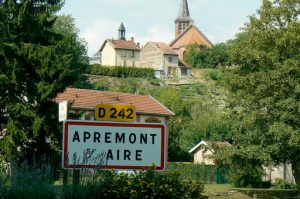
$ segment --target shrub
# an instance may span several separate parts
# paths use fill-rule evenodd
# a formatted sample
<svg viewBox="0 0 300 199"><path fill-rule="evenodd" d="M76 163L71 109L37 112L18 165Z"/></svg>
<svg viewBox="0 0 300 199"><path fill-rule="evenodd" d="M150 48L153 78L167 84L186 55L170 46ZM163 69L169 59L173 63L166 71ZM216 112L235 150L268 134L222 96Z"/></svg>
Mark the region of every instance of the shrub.
<svg viewBox="0 0 300 199"><path fill-rule="evenodd" d="M296 189L296 185L293 183L288 182L287 180L283 179L276 178L274 183L272 185L273 188L276 189Z"/></svg>
<svg viewBox="0 0 300 199"><path fill-rule="evenodd" d="M219 170L216 166L210 165L202 165L190 163L186 163L182 162L181 163L177 163L173 162L175 163L168 163L165 171L178 172L182 175L180 175L181 179L186 180L200 181L206 183L220 183L220 184L224 183L228 183L228 180L224 178L226 171Z"/></svg>
<svg viewBox="0 0 300 199"><path fill-rule="evenodd" d="M222 72L218 70L211 70L209 74L211 79L214 80L221 80L225 77L224 76L223 72Z"/></svg>
<svg viewBox="0 0 300 199"><path fill-rule="evenodd" d="M108 91L109 89L110 83L106 81L104 82L105 81L100 81L98 82L94 85L94 89L104 91Z"/></svg>
<svg viewBox="0 0 300 199"><path fill-rule="evenodd" d="M248 166L250 167L237 168L233 168L231 172L230 173L230 180L232 183L234 187L243 188L247 187L248 188L261 188L263 183L261 176L262 176L263 172L262 168L259 166L254 166L252 167Z"/></svg>
<svg viewBox="0 0 300 199"><path fill-rule="evenodd" d="M102 66L98 64L93 64L95 65L90 65L86 71L88 74L97 75L107 76L118 77L126 78L133 77L152 78L154 78L154 69L150 68L143 68L119 66Z"/></svg>
<svg viewBox="0 0 300 199"><path fill-rule="evenodd" d="M5 198L41 198L52 199L56 198L67 199L79 199L88 198L92 199L105 198L111 198L118 199L129 198L134 199L145 198L154 199L158 198L175 199L200 199L207 198L202 194L204 188L203 184L199 182L183 180L181 179L179 174L175 172L157 172L152 170L129 173L119 173L115 171L91 170L81 170L81 176L79 184L67 184L63 186L56 185L55 187L51 181L51 176L47 167L32 167L22 166L15 175L15 179L9 178L8 173L3 173L0 169L0 199Z"/></svg>
<svg viewBox="0 0 300 199"><path fill-rule="evenodd" d="M14 171L14 176L12 177L7 173L0 174L0 178L3 178L0 187L0 198L10 198L21 199L26 198L37 199L41 198L50 199L55 198L55 188L52 184L52 176L50 171L50 167L48 165L29 167L25 165L21 165L21 167Z"/></svg>
<svg viewBox="0 0 300 199"><path fill-rule="evenodd" d="M126 198L136 199L141 198L148 198L153 199L157 198L184 199L198 199L207 198L202 193L204 188L203 184L197 182L181 180L178 173L171 172L173 173L156 172L152 170L136 172L130 174L126 173L118 173L114 171L101 171L90 180L83 182L75 188L72 186L65 187L63 193L63 198L69 199L80 198L84 198L88 195L88 198L113 198L117 199Z"/></svg>

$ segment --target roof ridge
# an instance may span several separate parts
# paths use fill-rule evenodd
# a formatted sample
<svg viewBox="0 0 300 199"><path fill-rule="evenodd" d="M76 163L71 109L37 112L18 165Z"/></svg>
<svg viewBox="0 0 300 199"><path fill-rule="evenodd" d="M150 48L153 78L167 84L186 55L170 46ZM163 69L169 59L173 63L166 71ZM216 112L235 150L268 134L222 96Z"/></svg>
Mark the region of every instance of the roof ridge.
<svg viewBox="0 0 300 199"><path fill-rule="evenodd" d="M77 88L69 87L66 89L80 90L92 92L97 92L108 93L123 94L130 95L143 96L147 96L149 95L145 95L134 93L135 94L129 93L120 92L114 91L105 91L97 90L89 89Z"/></svg>
<svg viewBox="0 0 300 199"><path fill-rule="evenodd" d="M150 95L148 95L149 97L161 105L162 107L173 115L175 115L175 113L170 110L158 101Z"/></svg>
<svg viewBox="0 0 300 199"><path fill-rule="evenodd" d="M169 46L171 46L183 36L187 31L193 27L205 38L208 43L212 46L214 45L205 35L196 25L192 24L191 24L183 31L174 39L170 42Z"/></svg>

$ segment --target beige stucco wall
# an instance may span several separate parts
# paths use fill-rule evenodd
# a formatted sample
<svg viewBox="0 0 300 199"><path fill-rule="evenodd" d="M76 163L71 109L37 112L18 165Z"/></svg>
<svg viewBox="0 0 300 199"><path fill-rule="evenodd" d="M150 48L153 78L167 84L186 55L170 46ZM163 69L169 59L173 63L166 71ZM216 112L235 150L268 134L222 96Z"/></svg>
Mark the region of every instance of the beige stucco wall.
<svg viewBox="0 0 300 199"><path fill-rule="evenodd" d="M107 66L115 66L116 64L116 53L115 49L111 46L112 45L108 43L110 42L106 42L106 43L102 51L102 57L101 64Z"/></svg>
<svg viewBox="0 0 300 199"><path fill-rule="evenodd" d="M194 164L198 164L211 165L215 165L215 164L211 158L210 158L213 154L211 150L205 150L205 148L201 147L194 153Z"/></svg>
<svg viewBox="0 0 300 199"><path fill-rule="evenodd" d="M140 51L138 51L134 50L134 56L132 56L133 54L132 55L133 50L125 49L116 49L108 42L107 41L102 51L102 57L101 64L107 66L136 66L137 61L140 59Z"/></svg>
<svg viewBox="0 0 300 199"><path fill-rule="evenodd" d="M275 166L264 167L265 174L263 179L267 181L268 180L272 181L270 182L275 182L276 179L284 179L288 181L289 182L294 183L295 181L294 177L293 176L291 164L281 164L281 165L274 167Z"/></svg>
<svg viewBox="0 0 300 199"><path fill-rule="evenodd" d="M140 57L140 51L129 50L125 49L116 49L116 65L119 66L136 66L138 61ZM134 51L134 55L133 53Z"/></svg>
<svg viewBox="0 0 300 199"><path fill-rule="evenodd" d="M164 65L163 54L152 45L148 43L144 46L144 47L141 53L140 60L141 61L137 64L141 67L147 67L152 68L155 70L164 70Z"/></svg>
<svg viewBox="0 0 300 199"><path fill-rule="evenodd" d="M144 67L148 67L152 68L157 71L163 71L165 75L168 75L168 69L169 67L174 68L175 73L174 71L176 77L177 77L179 73L178 62L178 56L176 55L164 55L161 51L151 44L147 43L144 47L142 51L140 60L138 63L139 66ZM170 57L172 57L172 61L170 63L169 58Z"/></svg>
<svg viewBox="0 0 300 199"><path fill-rule="evenodd" d="M178 61L178 56L176 55L164 55L164 67L165 71L164 69L165 74L169 75L173 75L175 77L179 77L180 71L179 72ZM169 61L169 58L172 57L172 62ZM170 73L168 72L173 71Z"/></svg>

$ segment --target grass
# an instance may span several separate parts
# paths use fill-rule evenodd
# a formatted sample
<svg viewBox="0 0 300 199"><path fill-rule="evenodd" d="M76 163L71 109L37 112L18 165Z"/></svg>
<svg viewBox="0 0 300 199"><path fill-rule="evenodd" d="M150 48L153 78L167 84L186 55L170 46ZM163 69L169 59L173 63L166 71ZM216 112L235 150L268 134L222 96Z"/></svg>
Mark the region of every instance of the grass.
<svg viewBox="0 0 300 199"><path fill-rule="evenodd" d="M251 199L250 197L241 193L237 191L232 191L232 186L228 184L205 184L204 187L204 192L208 197L209 195L209 199Z"/></svg>

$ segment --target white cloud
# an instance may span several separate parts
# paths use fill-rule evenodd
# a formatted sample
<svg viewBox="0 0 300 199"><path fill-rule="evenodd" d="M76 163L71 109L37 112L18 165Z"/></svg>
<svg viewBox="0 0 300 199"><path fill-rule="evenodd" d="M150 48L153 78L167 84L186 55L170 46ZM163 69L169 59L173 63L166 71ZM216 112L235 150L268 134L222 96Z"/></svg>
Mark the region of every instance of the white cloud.
<svg viewBox="0 0 300 199"><path fill-rule="evenodd" d="M88 44L88 55L90 56L97 52L100 48L102 44L105 40L114 37L115 39L118 33L118 31L117 33L120 24L119 23L121 22L99 18L94 21L91 24L81 35L86 41Z"/></svg>
<svg viewBox="0 0 300 199"><path fill-rule="evenodd" d="M154 25L148 28L147 31L146 35L138 35L135 40L143 45L150 41L163 42L167 43L168 44L173 38L174 33L169 27L160 25Z"/></svg>
<svg viewBox="0 0 300 199"><path fill-rule="evenodd" d="M117 38L118 35L119 21L115 21L101 18L99 18L94 21L91 24L81 35L86 41L88 44L88 55L91 56L99 50L102 44L106 39L113 38ZM145 35L137 35L135 31L130 32L126 33L126 37L128 40L132 37L135 37L135 42L139 42L141 45L145 45L149 41L157 41L164 42L168 44L173 38L174 33L169 27L161 25L153 25L148 28Z"/></svg>

